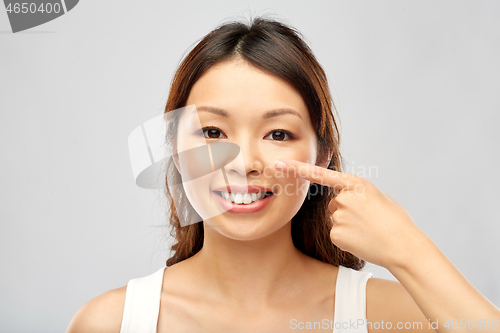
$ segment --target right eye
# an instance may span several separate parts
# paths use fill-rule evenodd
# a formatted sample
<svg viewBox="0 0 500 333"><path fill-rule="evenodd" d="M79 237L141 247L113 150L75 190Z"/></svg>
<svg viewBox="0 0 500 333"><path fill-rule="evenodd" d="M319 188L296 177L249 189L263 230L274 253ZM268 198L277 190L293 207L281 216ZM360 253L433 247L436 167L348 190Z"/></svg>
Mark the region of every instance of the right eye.
<svg viewBox="0 0 500 333"><path fill-rule="evenodd" d="M203 127L202 130L205 136L205 138L210 139L217 139L224 138L219 136L222 135L222 131L219 128L215 127Z"/></svg>

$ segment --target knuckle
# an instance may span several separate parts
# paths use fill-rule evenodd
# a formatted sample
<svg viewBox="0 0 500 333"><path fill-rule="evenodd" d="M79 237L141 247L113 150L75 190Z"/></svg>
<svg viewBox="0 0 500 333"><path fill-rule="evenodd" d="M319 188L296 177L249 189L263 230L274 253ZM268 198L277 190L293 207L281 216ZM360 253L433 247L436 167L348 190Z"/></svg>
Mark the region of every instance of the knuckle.
<svg viewBox="0 0 500 333"><path fill-rule="evenodd" d="M365 178L357 175L356 174L357 180L359 183L364 183L369 181Z"/></svg>
<svg viewBox="0 0 500 333"><path fill-rule="evenodd" d="M364 193L369 187L370 187L372 183L365 178L360 177L358 184L362 189Z"/></svg>
<svg viewBox="0 0 500 333"><path fill-rule="evenodd" d="M356 186L354 188L354 193L358 195L359 196L363 197L363 196L366 192L366 188L364 184L356 184Z"/></svg>
<svg viewBox="0 0 500 333"><path fill-rule="evenodd" d="M320 179L321 178L321 174L319 170L317 168L313 168L311 174L312 178L316 179Z"/></svg>
<svg viewBox="0 0 500 333"><path fill-rule="evenodd" d="M367 187L371 184L371 182L365 178L357 175L354 175L353 180L354 185L356 186L356 185L360 186Z"/></svg>

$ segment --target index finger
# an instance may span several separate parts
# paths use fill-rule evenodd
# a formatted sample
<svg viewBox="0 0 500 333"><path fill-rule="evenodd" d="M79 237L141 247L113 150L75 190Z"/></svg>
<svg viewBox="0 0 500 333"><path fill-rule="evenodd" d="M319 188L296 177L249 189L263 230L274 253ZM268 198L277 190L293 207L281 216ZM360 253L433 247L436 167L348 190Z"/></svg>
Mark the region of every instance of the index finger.
<svg viewBox="0 0 500 333"><path fill-rule="evenodd" d="M329 186L338 190L341 190L347 186L352 180L349 174L344 173L328 169L311 164L291 159L280 159L275 162L275 168L278 170L287 172L287 174L294 172L294 177L299 177L321 185Z"/></svg>

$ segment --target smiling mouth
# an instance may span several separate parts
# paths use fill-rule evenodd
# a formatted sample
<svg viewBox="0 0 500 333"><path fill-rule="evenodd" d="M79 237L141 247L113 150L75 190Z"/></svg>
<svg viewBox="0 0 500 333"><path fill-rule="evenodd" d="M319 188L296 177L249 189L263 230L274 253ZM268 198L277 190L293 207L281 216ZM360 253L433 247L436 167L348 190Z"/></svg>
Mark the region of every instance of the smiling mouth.
<svg viewBox="0 0 500 333"><path fill-rule="evenodd" d="M274 195L271 191L267 192L251 193L237 193L231 192L231 193L224 191L213 191L218 195L223 198L227 201L236 204L246 205L263 199L269 196Z"/></svg>

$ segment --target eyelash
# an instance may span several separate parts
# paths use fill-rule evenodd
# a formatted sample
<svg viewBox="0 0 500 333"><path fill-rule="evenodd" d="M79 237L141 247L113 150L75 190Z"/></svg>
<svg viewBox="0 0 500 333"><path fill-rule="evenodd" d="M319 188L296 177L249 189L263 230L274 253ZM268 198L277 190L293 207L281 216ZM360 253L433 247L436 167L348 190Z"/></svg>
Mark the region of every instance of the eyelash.
<svg viewBox="0 0 500 333"><path fill-rule="evenodd" d="M295 136L290 132L286 130L282 129L274 129L267 134L266 137L275 132L280 132L285 133L288 138L289 139L283 140L272 140L275 141L287 141L295 139ZM210 138L206 136L205 135L205 131L213 129L217 130L222 133L224 132L220 129L216 127L210 126L206 126L208 127L204 127L197 133L201 133L200 132L204 135L206 139L220 139L218 138Z"/></svg>

